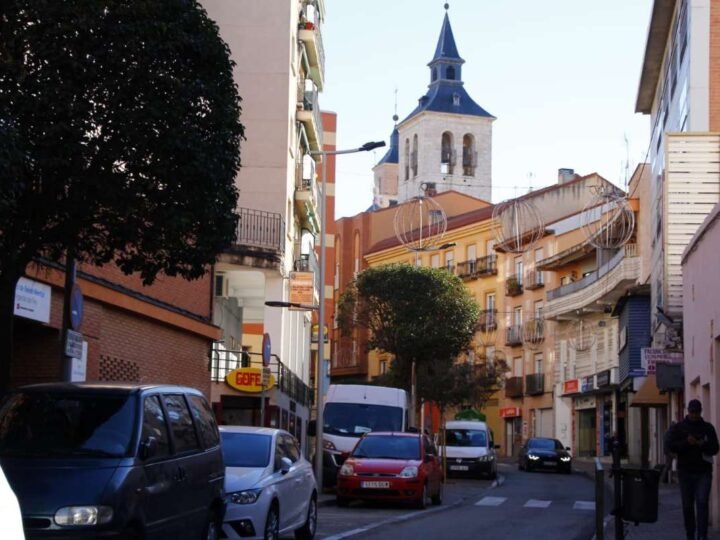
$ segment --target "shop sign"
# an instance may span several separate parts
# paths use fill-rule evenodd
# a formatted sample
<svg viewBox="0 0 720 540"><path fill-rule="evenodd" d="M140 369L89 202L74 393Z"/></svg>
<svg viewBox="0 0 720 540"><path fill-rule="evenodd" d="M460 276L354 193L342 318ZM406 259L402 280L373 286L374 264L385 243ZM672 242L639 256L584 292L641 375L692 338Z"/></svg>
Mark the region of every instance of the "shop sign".
<svg viewBox="0 0 720 540"><path fill-rule="evenodd" d="M579 379L572 379L564 382L563 387L563 393L566 394L578 393L580 390L580 383Z"/></svg>
<svg viewBox="0 0 720 540"><path fill-rule="evenodd" d="M593 376L589 376L582 379L581 391L584 392L588 392L593 390L594 388L594 378Z"/></svg>
<svg viewBox="0 0 720 540"><path fill-rule="evenodd" d="M598 387L602 387L609 386L611 378L609 369L599 372L596 376L596 382Z"/></svg>
<svg viewBox="0 0 720 540"><path fill-rule="evenodd" d="M50 286L22 277L18 281L15 289L14 308L14 315L34 320L45 323L49 323L50 319L50 311L52 290Z"/></svg>
<svg viewBox="0 0 720 540"><path fill-rule="evenodd" d="M647 375L656 374L656 366L658 362L673 364L683 364L683 353L679 352L673 352L663 349L645 348L641 348L641 365Z"/></svg>
<svg viewBox="0 0 720 540"><path fill-rule="evenodd" d="M260 393L263 389L262 383L263 377L263 370L260 368L254 368L240 368L233 370L226 375L226 383L237 390L250 393ZM276 383L274 375L270 374L268 378L268 383L265 387L265 390L273 387Z"/></svg>
<svg viewBox="0 0 720 540"><path fill-rule="evenodd" d="M295 271L290 273L289 298L289 302L304 305L314 305L314 272L299 272ZM304 309L302 308L289 308L292 309Z"/></svg>
<svg viewBox="0 0 720 540"><path fill-rule="evenodd" d="M508 418L517 417L521 416L521 412L519 407L507 407L499 409L500 417L503 418Z"/></svg>
<svg viewBox="0 0 720 540"><path fill-rule="evenodd" d="M596 408L596 400L595 396L584 396L575 398L575 409L580 410L585 409Z"/></svg>
<svg viewBox="0 0 720 540"><path fill-rule="evenodd" d="M316 323L311 326L311 343L317 343L319 338L319 324ZM324 343L329 343L328 334L328 326L323 324L324 332Z"/></svg>

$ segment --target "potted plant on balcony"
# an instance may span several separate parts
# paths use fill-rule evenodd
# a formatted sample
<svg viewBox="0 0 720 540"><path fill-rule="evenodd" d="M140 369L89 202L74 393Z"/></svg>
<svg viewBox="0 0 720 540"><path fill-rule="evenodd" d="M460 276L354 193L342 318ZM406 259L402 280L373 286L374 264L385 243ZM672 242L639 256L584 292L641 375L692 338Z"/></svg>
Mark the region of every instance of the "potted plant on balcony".
<svg viewBox="0 0 720 540"><path fill-rule="evenodd" d="M506 290L508 294L516 294L520 292L521 286L520 282L516 276L511 276L506 279Z"/></svg>

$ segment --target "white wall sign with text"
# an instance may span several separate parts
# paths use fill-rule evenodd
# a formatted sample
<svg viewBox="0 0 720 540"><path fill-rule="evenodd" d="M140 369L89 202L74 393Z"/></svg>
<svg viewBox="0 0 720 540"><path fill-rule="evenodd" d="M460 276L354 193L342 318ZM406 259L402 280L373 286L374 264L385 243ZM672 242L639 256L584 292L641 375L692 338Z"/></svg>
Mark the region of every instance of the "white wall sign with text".
<svg viewBox="0 0 720 540"><path fill-rule="evenodd" d="M51 287L47 285L25 278L20 278L16 286L14 306L14 315L46 323L50 322L50 311L52 291Z"/></svg>

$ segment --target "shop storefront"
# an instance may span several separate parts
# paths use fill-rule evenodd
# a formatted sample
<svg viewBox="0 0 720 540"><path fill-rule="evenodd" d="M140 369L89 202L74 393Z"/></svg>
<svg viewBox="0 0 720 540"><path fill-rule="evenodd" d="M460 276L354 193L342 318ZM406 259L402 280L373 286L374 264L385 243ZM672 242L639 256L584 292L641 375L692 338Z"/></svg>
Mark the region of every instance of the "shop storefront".
<svg viewBox="0 0 720 540"><path fill-rule="evenodd" d="M505 457L517 456L522 443L523 435L522 436L523 426L520 407L505 407L500 409L500 416L504 421L505 425L504 442Z"/></svg>

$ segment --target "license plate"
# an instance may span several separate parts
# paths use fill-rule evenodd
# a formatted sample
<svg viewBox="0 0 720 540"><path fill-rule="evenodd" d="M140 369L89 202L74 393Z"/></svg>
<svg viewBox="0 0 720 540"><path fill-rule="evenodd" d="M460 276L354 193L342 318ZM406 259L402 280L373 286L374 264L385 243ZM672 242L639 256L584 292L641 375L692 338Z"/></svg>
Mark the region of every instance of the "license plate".
<svg viewBox="0 0 720 540"><path fill-rule="evenodd" d="M467 471L469 470L469 466L465 465L450 465L449 468L450 470L461 471Z"/></svg>
<svg viewBox="0 0 720 540"><path fill-rule="evenodd" d="M390 487L390 481L364 481L360 483L362 488L381 489L385 489Z"/></svg>
<svg viewBox="0 0 720 540"><path fill-rule="evenodd" d="M556 467L557 465L557 463L555 462L545 461L547 462L543 462L543 466L550 467Z"/></svg>

